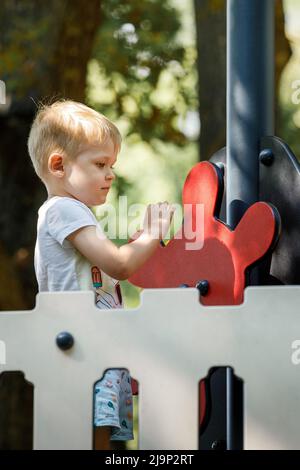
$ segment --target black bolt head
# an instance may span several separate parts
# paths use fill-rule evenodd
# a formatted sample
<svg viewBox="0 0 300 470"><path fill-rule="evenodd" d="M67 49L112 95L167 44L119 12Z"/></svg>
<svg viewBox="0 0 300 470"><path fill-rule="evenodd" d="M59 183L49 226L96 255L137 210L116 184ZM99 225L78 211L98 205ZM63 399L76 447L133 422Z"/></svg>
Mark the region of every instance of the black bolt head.
<svg viewBox="0 0 300 470"><path fill-rule="evenodd" d="M63 350L66 350L71 349L74 343L74 339L72 335L68 332L60 332L56 337L56 343L59 348Z"/></svg>
<svg viewBox="0 0 300 470"><path fill-rule="evenodd" d="M273 164L274 160L274 154L272 150L270 149L264 149L260 152L259 157L259 159L262 164L266 166L270 166Z"/></svg>
<svg viewBox="0 0 300 470"><path fill-rule="evenodd" d="M209 282L206 280L201 280L200 282L199 280L195 287L199 290L200 294L203 296L207 295L209 288Z"/></svg>

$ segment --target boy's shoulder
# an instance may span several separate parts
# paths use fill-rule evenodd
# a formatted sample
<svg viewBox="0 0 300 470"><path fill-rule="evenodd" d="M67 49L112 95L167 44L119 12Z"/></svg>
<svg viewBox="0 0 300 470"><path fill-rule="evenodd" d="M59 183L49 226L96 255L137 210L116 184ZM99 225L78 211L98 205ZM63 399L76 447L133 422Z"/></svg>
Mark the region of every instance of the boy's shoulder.
<svg viewBox="0 0 300 470"><path fill-rule="evenodd" d="M75 220L83 218L86 219L93 220L95 224L98 222L94 214L90 208L80 201L76 199L71 197L61 196L53 196L45 201L42 205L38 210L38 216L40 223L45 222L50 222L57 223L61 220Z"/></svg>
<svg viewBox="0 0 300 470"><path fill-rule="evenodd" d="M98 227L98 221L90 208L80 201L74 198L58 196L55 196L45 201L38 211L37 231L40 238L49 237L53 238L63 246L64 246L65 240L71 233L83 227L92 225Z"/></svg>
<svg viewBox="0 0 300 470"><path fill-rule="evenodd" d="M91 209L83 203L75 198L63 196L53 196L45 201L38 210L39 217L46 216L49 210L51 213L56 212L66 212L80 209L81 211L84 210L88 214L94 217L94 215Z"/></svg>
<svg viewBox="0 0 300 470"><path fill-rule="evenodd" d="M85 204L78 200L74 198L65 196L54 196L50 198L49 198L40 206L39 210L46 210L55 205L77 205L89 210L89 209Z"/></svg>

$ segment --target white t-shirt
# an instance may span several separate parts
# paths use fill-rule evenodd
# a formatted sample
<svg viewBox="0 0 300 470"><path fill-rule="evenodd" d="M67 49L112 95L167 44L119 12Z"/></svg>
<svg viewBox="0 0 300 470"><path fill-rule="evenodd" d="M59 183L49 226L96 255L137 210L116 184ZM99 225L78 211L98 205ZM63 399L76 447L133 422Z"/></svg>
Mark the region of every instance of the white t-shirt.
<svg viewBox="0 0 300 470"><path fill-rule="evenodd" d="M67 197L56 196L45 201L38 211L37 238L35 248L34 263L39 291L93 290L95 294L97 307L104 309L119 308L123 306L120 286L119 282L106 274L96 266L92 266L88 260L65 238L83 226L95 226L104 235L100 225L91 210L83 203L75 199ZM99 250L101 250L101 239L99 239Z"/></svg>

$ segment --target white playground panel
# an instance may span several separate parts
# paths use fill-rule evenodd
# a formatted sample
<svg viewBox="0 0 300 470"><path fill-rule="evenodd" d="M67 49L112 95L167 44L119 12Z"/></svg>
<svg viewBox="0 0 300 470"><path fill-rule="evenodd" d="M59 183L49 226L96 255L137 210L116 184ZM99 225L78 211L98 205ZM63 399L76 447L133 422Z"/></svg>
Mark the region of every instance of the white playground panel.
<svg viewBox="0 0 300 470"><path fill-rule="evenodd" d="M35 308L30 311L0 312L0 340L6 348L4 365L0 360L0 371L23 370L26 379L34 384L34 449L92 449L92 415L93 385L107 367L127 367L139 383L139 444L141 449L196 449L198 440L198 380L206 376L212 366L232 366L236 375L243 379L245 392L245 449L300 449L300 367L292 363L292 343L300 337L300 287L294 286L271 287L254 287L246 289L244 305L220 307L203 307L198 302L198 291L194 289L157 289L143 291L140 308L128 310L99 310L94 304L94 294L90 292L41 293L37 295ZM73 348L68 351L59 350L55 342L56 335L63 331L71 332L75 340Z"/></svg>

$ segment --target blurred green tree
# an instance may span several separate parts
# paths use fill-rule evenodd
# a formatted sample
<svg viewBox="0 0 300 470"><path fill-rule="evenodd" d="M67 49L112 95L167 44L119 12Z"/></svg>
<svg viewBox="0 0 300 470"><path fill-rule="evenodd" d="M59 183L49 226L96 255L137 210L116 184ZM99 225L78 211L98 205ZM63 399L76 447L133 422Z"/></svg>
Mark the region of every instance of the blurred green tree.
<svg viewBox="0 0 300 470"><path fill-rule="evenodd" d="M99 92L98 99L98 105L101 110L115 118L124 117L126 121L126 135L136 134L144 141L153 143L156 139L182 146L186 144L186 136L178 129L178 118L192 107L196 108L196 93L189 84L188 77L191 73L194 65L189 52L178 41L176 37L180 29L180 22L179 13L169 0L164 2L149 0L144 1L134 0L130 2L124 0L102 0L103 10L103 23L97 34L93 55L95 68L97 63L98 75L102 76L105 87L105 96ZM97 108L97 94L94 92L94 100L91 96L92 103ZM166 88L162 93L163 85L171 91L171 97Z"/></svg>

